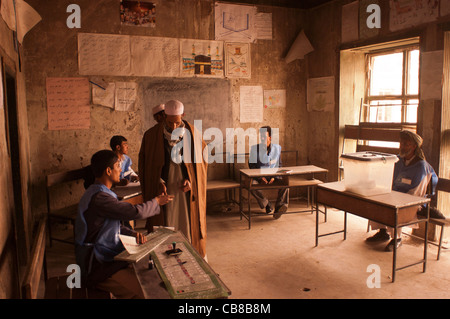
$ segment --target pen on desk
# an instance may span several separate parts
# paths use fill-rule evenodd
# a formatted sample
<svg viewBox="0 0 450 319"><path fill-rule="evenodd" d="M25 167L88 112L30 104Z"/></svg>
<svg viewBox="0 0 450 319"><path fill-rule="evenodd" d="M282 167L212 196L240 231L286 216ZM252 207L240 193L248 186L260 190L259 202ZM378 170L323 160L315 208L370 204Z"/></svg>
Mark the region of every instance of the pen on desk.
<svg viewBox="0 0 450 319"><path fill-rule="evenodd" d="M91 81L88 81L91 83L95 85L104 90L106 90L106 89L98 84Z"/></svg>

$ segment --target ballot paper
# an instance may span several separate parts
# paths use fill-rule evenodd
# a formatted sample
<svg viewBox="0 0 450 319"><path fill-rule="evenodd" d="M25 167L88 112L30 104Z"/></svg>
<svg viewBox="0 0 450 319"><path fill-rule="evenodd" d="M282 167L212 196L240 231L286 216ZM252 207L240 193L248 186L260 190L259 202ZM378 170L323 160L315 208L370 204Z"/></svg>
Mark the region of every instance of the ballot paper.
<svg viewBox="0 0 450 319"><path fill-rule="evenodd" d="M115 260L119 260L131 262L137 262L150 253L162 243L171 235L175 232L164 228L161 228L145 236L146 238L146 242L142 244L137 244L135 236L118 235L120 239L126 250L114 257Z"/></svg>
<svg viewBox="0 0 450 319"><path fill-rule="evenodd" d="M132 236L120 235L119 236L119 237L122 243L129 254L135 254L139 252L141 250L139 249L142 245L137 243L136 240L136 238Z"/></svg>

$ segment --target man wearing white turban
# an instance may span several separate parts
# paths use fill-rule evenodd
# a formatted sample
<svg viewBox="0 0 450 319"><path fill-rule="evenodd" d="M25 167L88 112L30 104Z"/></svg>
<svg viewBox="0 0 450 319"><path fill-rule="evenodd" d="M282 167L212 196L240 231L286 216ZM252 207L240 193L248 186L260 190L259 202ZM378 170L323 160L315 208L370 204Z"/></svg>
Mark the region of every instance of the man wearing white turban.
<svg viewBox="0 0 450 319"><path fill-rule="evenodd" d="M143 138L139 155L139 174L144 200L156 197L151 194L170 194L175 196L171 205L166 207L157 218L149 218L146 225L147 231L152 231L153 226L170 226L182 232L190 241L194 248L204 257L206 256L206 198L207 164L202 155L206 144L203 140L200 132L196 131L193 125L183 119L184 115L184 106L182 102L175 100L166 102L164 108L165 120L146 131Z"/></svg>
<svg viewBox="0 0 450 319"><path fill-rule="evenodd" d="M152 111L153 117L157 123L162 123L160 122L164 121L164 113L165 105L163 104L159 104L152 108Z"/></svg>

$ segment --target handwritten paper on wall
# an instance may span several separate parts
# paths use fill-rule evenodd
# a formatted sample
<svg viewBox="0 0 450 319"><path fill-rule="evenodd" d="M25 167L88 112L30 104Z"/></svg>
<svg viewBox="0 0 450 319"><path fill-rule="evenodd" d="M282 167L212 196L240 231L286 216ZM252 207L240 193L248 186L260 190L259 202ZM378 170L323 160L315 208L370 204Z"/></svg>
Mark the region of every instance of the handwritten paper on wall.
<svg viewBox="0 0 450 319"><path fill-rule="evenodd" d="M434 21L438 18L439 10L439 1L419 0L390 0L390 31L395 31L407 28Z"/></svg>
<svg viewBox="0 0 450 319"><path fill-rule="evenodd" d="M149 76L147 75L166 77L175 77L179 76L180 51L178 39L172 38L144 37L146 36L131 36L131 74L137 76Z"/></svg>
<svg viewBox="0 0 450 319"><path fill-rule="evenodd" d="M87 78L47 78L46 82L47 96L48 128L50 130L88 129L90 126L90 90L89 83Z"/></svg>
<svg viewBox="0 0 450 319"><path fill-rule="evenodd" d="M125 76L130 75L131 71L130 36L83 33L78 33L78 53L79 73L82 75L121 75Z"/></svg>
<svg viewBox="0 0 450 319"><path fill-rule="evenodd" d="M135 105L137 94L137 82L116 82L115 95L115 110L120 111L133 111Z"/></svg>
<svg viewBox="0 0 450 319"><path fill-rule="evenodd" d="M98 105L100 105L108 107L112 109L114 108L115 96L115 84L116 83L112 82L106 85L102 83L103 86L97 85L99 84L94 84L92 88L92 103Z"/></svg>
<svg viewBox="0 0 450 319"><path fill-rule="evenodd" d="M262 86L240 86L240 123L263 122L263 90Z"/></svg>

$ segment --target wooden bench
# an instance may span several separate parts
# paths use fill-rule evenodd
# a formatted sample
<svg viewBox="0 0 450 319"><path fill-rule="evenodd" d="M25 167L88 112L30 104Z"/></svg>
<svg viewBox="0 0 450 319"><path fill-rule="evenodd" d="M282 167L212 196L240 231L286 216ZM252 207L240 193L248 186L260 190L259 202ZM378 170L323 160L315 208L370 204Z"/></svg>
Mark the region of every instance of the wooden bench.
<svg viewBox="0 0 450 319"><path fill-rule="evenodd" d="M430 223L440 227L440 235L439 242L437 245L438 247L437 260L439 260L442 246L442 242L444 233L445 226L446 227L450 225L450 220L446 218L447 219L440 219L430 218L429 221ZM436 188L436 192L440 191L450 193L450 181L449 179L439 178L438 183Z"/></svg>
<svg viewBox="0 0 450 319"><path fill-rule="evenodd" d="M239 182L235 181L234 176L234 161L230 162L230 152L225 152L221 154L224 155L224 162L222 165L227 165L227 178L223 179L213 180L208 180L206 188L207 192L216 191L225 191L226 198L225 202L234 204L239 205L238 201L235 198L235 190L239 190Z"/></svg>
<svg viewBox="0 0 450 319"><path fill-rule="evenodd" d="M47 279L46 255L47 217L45 216L40 219L34 238L30 262L27 267L22 285L22 299L37 299L39 296L39 289L41 281L42 271L44 269L44 278L45 288L44 299L110 299L110 295L108 292L100 291L95 289L79 288L69 288L66 283L69 275L58 276Z"/></svg>
<svg viewBox="0 0 450 319"><path fill-rule="evenodd" d="M68 222L74 226L77 213L78 202L78 198L75 204L64 206L66 207L54 208L52 206L53 202L52 198L53 192L67 184L74 182L81 184L80 181L86 178L86 168L78 169L62 172L51 174L46 176L47 199L48 225L48 230L50 241L50 245L52 245L52 240L73 244L73 241L57 238L52 235L51 226L51 221L59 221L64 223Z"/></svg>
<svg viewBox="0 0 450 319"><path fill-rule="evenodd" d="M44 270L44 278L45 282L47 279L46 256L45 252L46 244L46 217L44 216L39 222L34 238L33 243L31 254L31 261L27 267L22 285L22 299L36 299L38 295L40 280L41 280L42 270Z"/></svg>

